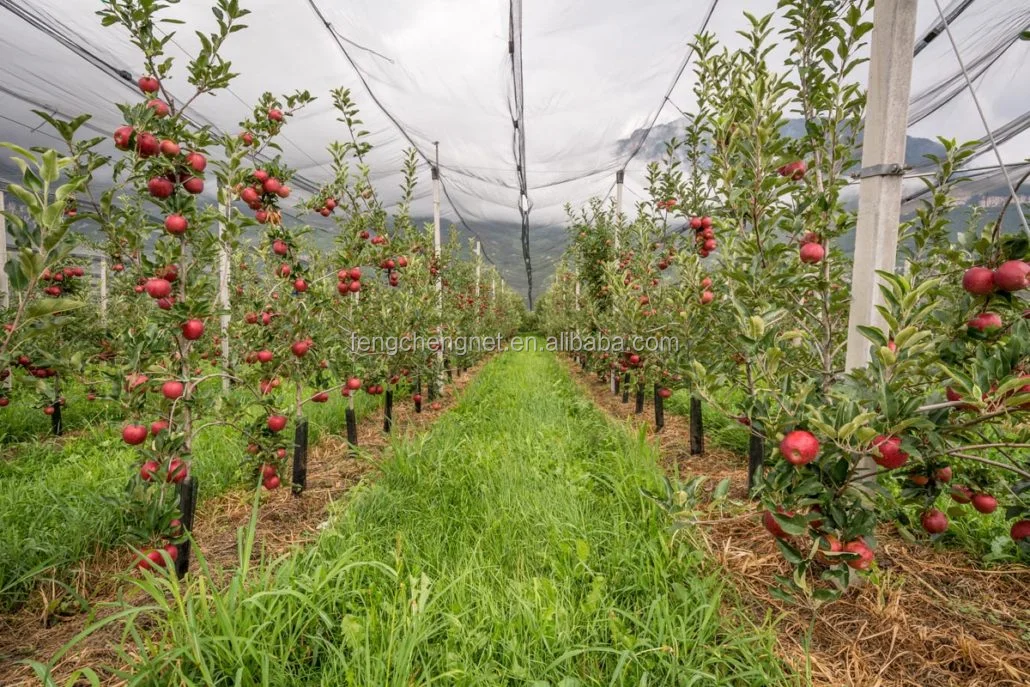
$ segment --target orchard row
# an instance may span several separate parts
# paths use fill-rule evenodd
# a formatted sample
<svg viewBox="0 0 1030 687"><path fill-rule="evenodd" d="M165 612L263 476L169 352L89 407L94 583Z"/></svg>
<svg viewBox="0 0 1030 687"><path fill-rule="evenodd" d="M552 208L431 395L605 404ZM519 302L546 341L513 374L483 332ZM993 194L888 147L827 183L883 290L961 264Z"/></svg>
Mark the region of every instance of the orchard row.
<svg viewBox="0 0 1030 687"><path fill-rule="evenodd" d="M881 326L861 328L872 362L846 371L852 257L841 248L856 229L856 211L846 201L859 160L865 92L847 76L857 67L871 26L862 19L868 3L858 2L840 18L826 3L781 2L780 17L752 17L743 50L723 51L709 34L696 37L696 106L683 137L669 141L664 161L649 166L649 201L638 203L635 221L598 200L570 219L572 244L539 311L546 330L622 336L667 336L680 341L679 351L604 353L581 356L582 362L599 375L644 394L644 390L681 388L749 428L751 493L765 506L763 521L796 573L779 581L780 593L823 600L835 598L856 575L875 564L877 526L886 524L907 538L950 536L951 520L993 516L1011 539L1007 556L1030 556L1030 324L1027 241L1002 233L1000 219L973 214L968 227L952 227L953 189L972 148L947 141L926 201L900 228L899 273L881 275ZM784 68L766 60L773 41L786 41L792 55ZM787 116L804 119L804 133L795 139L784 133ZM777 37L771 27L778 23L788 27Z"/></svg>
<svg viewBox="0 0 1030 687"><path fill-rule="evenodd" d="M345 89L331 95L345 125L344 142L328 145L334 175L315 195L292 209L334 218L332 248L316 244L310 229L281 222L293 172L277 152L276 137L314 97L303 91L279 97L265 93L236 133L221 134L193 125L187 111L197 97L223 91L234 75L218 52L246 14L232 2L217 3L218 30L206 36L201 53L187 65L191 97L173 98L172 61L164 56L165 37L155 31L160 10L105 4L103 22L128 29L143 56L139 101L120 105L126 123L111 133L117 155L104 155L103 140L78 137L87 116L68 121L44 117L67 146L63 150L30 151L9 145L23 177L8 190L27 210L27 218L8 212L8 228L17 248L7 267L13 293L10 308L0 313L4 328L0 346L0 410L28 403L51 415L64 404L63 389L84 385L88 402L117 404L125 421L119 436L140 453L138 467L130 477L123 507L144 516L152 548L143 552L141 568L178 559L190 523L171 492L189 484L197 433L214 423L234 426L245 445L254 485L276 490L286 479L286 461L306 451L305 407L339 394L351 400L350 424L355 394L383 395L386 430L390 429L394 397L410 398L419 410L425 393L432 402L447 369L469 366L473 360L455 357L440 343L463 336L511 335L519 326L524 306L492 268L479 264L453 233L443 246L435 245L433 227L417 227L408 212L418 178L414 150L406 159L402 200L392 213L378 201L364 158L369 149L356 107ZM73 253L89 244L80 228L99 230L111 277L102 304ZM354 336L436 341L428 350L387 355L350 350ZM203 189L217 188L218 204L204 201ZM101 190L96 180L111 177L114 184Z"/></svg>

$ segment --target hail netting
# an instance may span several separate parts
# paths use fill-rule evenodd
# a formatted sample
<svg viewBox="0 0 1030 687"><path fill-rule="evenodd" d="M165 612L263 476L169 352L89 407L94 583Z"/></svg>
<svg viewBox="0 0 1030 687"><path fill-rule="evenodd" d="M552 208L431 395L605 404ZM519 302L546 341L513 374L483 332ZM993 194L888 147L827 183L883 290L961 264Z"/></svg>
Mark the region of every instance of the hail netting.
<svg viewBox="0 0 1030 687"><path fill-rule="evenodd" d="M416 147L420 156L420 183L412 210L414 218L427 221L432 215L428 157L439 140L444 218L467 237L480 236L485 253L515 288L541 290L566 244L564 203L579 208L592 197L606 197L618 170L625 168L626 213L632 218L636 203L647 200L645 168L664 153L663 142L683 132L683 111L695 111L689 42L704 27L731 50L744 44L737 31L746 27L740 3L727 0L672 0L633 4L611 0L479 0L425 0L415 3L243 0L248 29L229 38L224 54L240 75L225 93L197 100L191 115L197 123L232 134L263 91L279 94L305 88L320 99L286 124L281 141L286 162L300 171L289 203L300 202L331 175L326 143L347 137L328 96L331 88L350 87L374 148L367 158L378 195L388 207L399 199L405 148ZM25 146L60 145L31 110L42 110L68 118L87 111L93 115L88 135L108 135L123 122L114 103L139 101L135 80L142 70L140 55L120 28L100 26L97 2L50 0L0 0L0 138ZM1007 165L1021 165L1030 155L1030 91L1023 87L1030 62L1030 43L1019 38L1030 26L1030 3L1025 0L942 0L942 6ZM923 172L922 153L939 151L934 138L985 139L984 131L932 0L920 0L910 124L909 165ZM215 23L206 0L174 4L166 14L186 24L161 26L177 34L168 47L178 63L166 87L180 103L191 95L184 67L199 45L193 30L210 31ZM965 194L995 204L997 163L984 140L970 166L979 170ZM332 242L332 223L287 206L287 223L310 223L321 241ZM745 9L755 15L777 11L777 0L751 0ZM19 175L5 154L0 154L0 182ZM783 45L769 56L771 64L783 64ZM212 184L205 191L214 203Z"/></svg>

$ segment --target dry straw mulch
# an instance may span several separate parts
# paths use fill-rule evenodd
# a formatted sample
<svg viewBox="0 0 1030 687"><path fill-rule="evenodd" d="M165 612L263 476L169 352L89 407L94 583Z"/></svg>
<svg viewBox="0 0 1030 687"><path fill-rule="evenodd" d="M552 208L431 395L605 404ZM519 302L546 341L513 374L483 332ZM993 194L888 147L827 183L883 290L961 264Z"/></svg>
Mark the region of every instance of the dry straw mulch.
<svg viewBox="0 0 1030 687"><path fill-rule="evenodd" d="M874 578L851 589L842 599L817 609L783 603L768 592L776 574L789 574L789 569L746 497L746 458L724 450L708 449L704 456L689 456L689 422L684 417L666 414L666 427L656 435L650 398L644 414L636 416L632 399L627 405L610 393L607 383L581 372L570 360L564 364L594 401L612 418L637 428L646 423L667 474L684 480L701 474L710 478L705 487L710 491L721 479L730 478L730 499L741 505L702 506L697 526L683 530L730 574L725 576L757 624L772 616L776 623L779 655L799 673L810 675L813 685L861 687L1030 686L1030 568L1014 565L985 568L965 552L905 542L888 527L880 528L877 558L879 571Z"/></svg>
<svg viewBox="0 0 1030 687"><path fill-rule="evenodd" d="M24 659L46 662L93 621L112 611L97 606L134 592L126 583L127 572L132 570L135 558L131 550L98 551L91 559L80 562L71 585L75 595L54 584L40 584L30 602L12 614L0 615L0 656L10 657L0 661L0 687L10 687L39 684L28 667L17 662ZM382 412L375 412L358 422L358 455L350 455L345 438L334 435L325 436L308 451L308 487L299 498L292 495L288 484L273 492L262 492L252 559L275 557L314 540L326 519L330 505L345 498L348 492L364 479L374 478L377 464L387 456L391 438L382 432ZM194 537L210 568L227 576L238 566L238 532L250 522L254 494L251 489L240 488L200 503L197 510ZM394 406L393 436L408 437L425 430L454 403L486 362L482 361L462 375L456 375L439 400L440 408L434 411L428 401L423 404L423 413L415 413L412 403L398 399ZM78 668L119 663L113 648L119 637L117 622L92 636L65 656L55 671L55 677L69 676ZM93 618L75 597L97 612ZM146 599L137 594L128 601L142 604ZM121 684L106 675L105 684Z"/></svg>

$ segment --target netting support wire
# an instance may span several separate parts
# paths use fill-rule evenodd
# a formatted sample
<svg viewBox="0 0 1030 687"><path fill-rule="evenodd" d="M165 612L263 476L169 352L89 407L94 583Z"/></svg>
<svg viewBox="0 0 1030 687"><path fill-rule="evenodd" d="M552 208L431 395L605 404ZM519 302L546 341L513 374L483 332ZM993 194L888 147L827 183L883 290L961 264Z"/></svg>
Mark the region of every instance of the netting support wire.
<svg viewBox="0 0 1030 687"><path fill-rule="evenodd" d="M694 54L694 45L691 43L673 79L663 97L660 105L655 112L650 122L631 153L624 163L621 169L625 170L643 147L667 103L671 103L670 99L675 88L685 72ZM697 33L705 33L718 5L719 0L713 0L708 8L700 29Z"/></svg>
<svg viewBox="0 0 1030 687"><path fill-rule="evenodd" d="M992 130L988 122L975 88L967 70L963 59L939 0L934 0L935 5L957 61L963 74L967 87L975 105L998 163L1007 185L1017 213L1025 233L1030 239L1030 226L1022 209L1015 187L1002 158Z"/></svg>
<svg viewBox="0 0 1030 687"><path fill-rule="evenodd" d="M439 166L439 142L434 142L435 154L434 163L432 167L433 198L434 248L435 266L437 270L436 283L438 314L442 321L443 307L443 291L441 253L442 249L441 230L441 182ZM442 390L444 382L443 335L442 323L437 328L438 345L437 358L438 375L436 388Z"/></svg>
<svg viewBox="0 0 1030 687"><path fill-rule="evenodd" d="M944 32L945 28L949 23L953 22L971 6L975 0L961 0L952 7L942 19L934 24L917 43L914 50L914 56L918 56L930 43Z"/></svg>
<svg viewBox="0 0 1030 687"><path fill-rule="evenodd" d="M526 168L526 143L524 105L524 86L522 44L522 9L521 0L510 0L508 53L510 58L513 87L513 100L511 113L514 131L513 138L513 152L520 192L519 201L519 209L521 217L521 235L524 261L527 278L527 291L529 307L533 308L533 282L529 235L529 217L532 206L528 193L528 182Z"/></svg>
<svg viewBox="0 0 1030 687"><path fill-rule="evenodd" d="M437 177L442 187L442 191L461 223L470 234L480 239L478 235L465 220L457 206L451 198L447 189L439 175L438 158L436 165L418 145L396 117L389 111L371 88L365 75L357 65L344 45L340 35L336 31L317 5L313 0L308 0L309 6L330 34L348 63L354 71L368 95L380 110L396 128L401 135L424 161L436 170ZM487 261L493 263L489 256L484 252Z"/></svg>

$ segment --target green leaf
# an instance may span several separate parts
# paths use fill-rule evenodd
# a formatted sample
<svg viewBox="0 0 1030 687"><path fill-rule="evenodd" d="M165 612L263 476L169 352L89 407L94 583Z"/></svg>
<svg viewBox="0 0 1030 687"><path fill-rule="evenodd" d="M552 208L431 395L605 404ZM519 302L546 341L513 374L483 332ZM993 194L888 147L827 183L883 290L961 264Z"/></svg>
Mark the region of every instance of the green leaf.
<svg viewBox="0 0 1030 687"><path fill-rule="evenodd" d="M777 538L776 542L784 558L792 565L800 565L804 560L804 559L798 550L788 543L781 539Z"/></svg>
<svg viewBox="0 0 1030 687"><path fill-rule="evenodd" d="M721 480L713 491L712 498L713 501L720 501L726 498L731 485L731 479L727 478Z"/></svg>
<svg viewBox="0 0 1030 687"><path fill-rule="evenodd" d="M36 300L29 304L25 311L25 322L63 312L67 312L81 308L85 306L85 302L79 300L68 298L46 298Z"/></svg>

